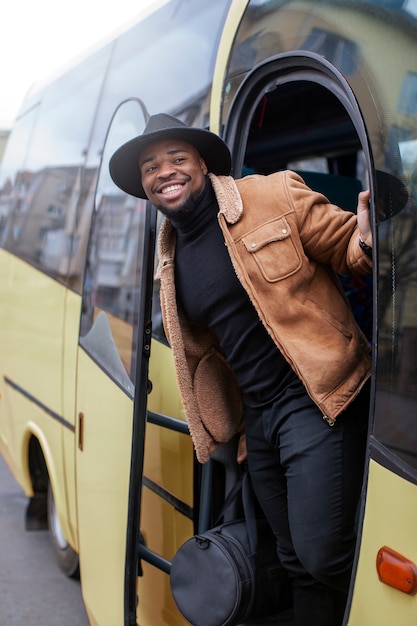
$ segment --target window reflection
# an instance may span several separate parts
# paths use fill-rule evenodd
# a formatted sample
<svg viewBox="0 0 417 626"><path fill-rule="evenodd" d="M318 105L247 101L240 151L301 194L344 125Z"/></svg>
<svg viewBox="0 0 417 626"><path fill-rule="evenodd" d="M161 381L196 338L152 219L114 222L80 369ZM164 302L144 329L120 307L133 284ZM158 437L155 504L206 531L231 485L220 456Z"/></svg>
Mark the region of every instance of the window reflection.
<svg viewBox="0 0 417 626"><path fill-rule="evenodd" d="M2 232L2 244L15 254L62 282L67 283L77 291L81 291L82 274L86 244L86 225L90 221L97 169L85 167L85 157L99 94L105 72L109 51L105 49L89 58L81 65L69 71L45 88L39 105L18 121L10 139L10 148L5 156L1 192L1 207L0 228Z"/></svg>
<svg viewBox="0 0 417 626"><path fill-rule="evenodd" d="M220 32L228 10L229 0L212 0L208 2L177 2L174 9L169 4L144 22L139 23L118 38L115 42L101 101L96 117L88 159L88 164L96 164L98 154L102 149L103 136L108 128L111 117L119 104L139 94L151 114L165 112L179 115L183 110L198 109L191 122L201 127L208 123L211 81L213 77L215 58L211 51L216 48L213 39Z"/></svg>
<svg viewBox="0 0 417 626"><path fill-rule="evenodd" d="M358 45L354 41L325 29L314 27L300 48L320 54L341 70L345 76L351 76L357 73L360 66L360 58Z"/></svg>
<svg viewBox="0 0 417 626"><path fill-rule="evenodd" d="M403 78L399 99L397 105L398 112L412 116L417 116L417 73L408 71Z"/></svg>
<svg viewBox="0 0 417 626"><path fill-rule="evenodd" d="M375 433L376 437L410 465L417 468L417 431L416 426L417 404L417 193L416 183L417 176L417 138L398 143L400 163L409 196L408 201L405 206L401 196L402 190L397 178L390 179L390 185L385 196L393 210L390 218L379 224L379 254L380 274L378 296L379 337L378 366Z"/></svg>
<svg viewBox="0 0 417 626"><path fill-rule="evenodd" d="M126 373L133 381L136 356L134 351L139 311L139 289L141 281L146 202L124 193L111 180L108 166L109 160L116 149L126 141L143 132L145 121L144 110L138 101L132 100L121 105L114 117L106 141L97 187L84 284L81 330L81 343L98 362L131 394L133 389L126 380Z"/></svg>
<svg viewBox="0 0 417 626"><path fill-rule="evenodd" d="M14 212L18 213L23 204L29 189L31 178L30 173L26 171L25 166L30 137L32 133L38 110L37 106L28 113L20 118L15 124L13 132L8 141L2 164L0 175L0 245L5 246L11 234L13 223L12 219Z"/></svg>

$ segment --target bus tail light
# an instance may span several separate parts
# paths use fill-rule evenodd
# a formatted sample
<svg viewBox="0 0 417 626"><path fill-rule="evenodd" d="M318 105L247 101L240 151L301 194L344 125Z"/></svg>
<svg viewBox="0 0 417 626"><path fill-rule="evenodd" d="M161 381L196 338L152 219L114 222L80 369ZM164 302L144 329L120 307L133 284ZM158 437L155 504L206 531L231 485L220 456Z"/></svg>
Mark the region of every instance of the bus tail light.
<svg viewBox="0 0 417 626"><path fill-rule="evenodd" d="M417 592L417 568L415 564L400 554L388 547L385 546L380 548L377 555L376 564L378 574L380 581L409 595L415 595Z"/></svg>

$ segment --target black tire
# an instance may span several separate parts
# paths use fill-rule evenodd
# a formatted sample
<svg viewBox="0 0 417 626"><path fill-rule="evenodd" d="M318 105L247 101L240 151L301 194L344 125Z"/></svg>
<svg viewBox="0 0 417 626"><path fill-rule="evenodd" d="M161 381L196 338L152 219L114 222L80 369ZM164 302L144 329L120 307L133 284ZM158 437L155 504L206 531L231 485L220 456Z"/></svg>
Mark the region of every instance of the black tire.
<svg viewBox="0 0 417 626"><path fill-rule="evenodd" d="M67 542L63 534L56 510L51 484L48 484L47 507L47 512L49 533L54 552L60 569L70 578L79 578L79 556Z"/></svg>

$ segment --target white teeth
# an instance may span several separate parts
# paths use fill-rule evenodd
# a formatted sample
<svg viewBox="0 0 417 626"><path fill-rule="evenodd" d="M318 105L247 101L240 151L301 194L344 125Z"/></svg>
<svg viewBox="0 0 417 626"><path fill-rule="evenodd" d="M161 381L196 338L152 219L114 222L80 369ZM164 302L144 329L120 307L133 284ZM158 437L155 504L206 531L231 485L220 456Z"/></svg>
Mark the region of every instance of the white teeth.
<svg viewBox="0 0 417 626"><path fill-rule="evenodd" d="M178 190L181 189L181 185L171 185L171 186L164 188L161 193L164 194L170 193Z"/></svg>

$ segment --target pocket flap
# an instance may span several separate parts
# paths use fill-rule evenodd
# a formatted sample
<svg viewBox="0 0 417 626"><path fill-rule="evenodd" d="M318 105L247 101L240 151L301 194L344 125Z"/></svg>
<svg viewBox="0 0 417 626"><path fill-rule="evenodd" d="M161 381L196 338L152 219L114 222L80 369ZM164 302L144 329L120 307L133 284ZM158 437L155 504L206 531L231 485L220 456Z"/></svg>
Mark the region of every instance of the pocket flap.
<svg viewBox="0 0 417 626"><path fill-rule="evenodd" d="M248 252L256 252L269 243L286 239L291 235L291 230L286 218L278 218L280 219L264 224L241 239Z"/></svg>

